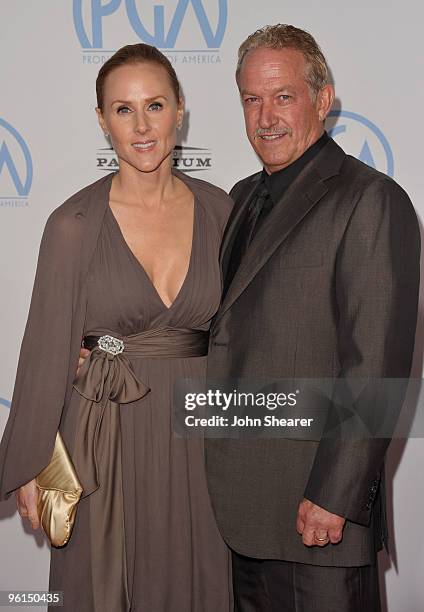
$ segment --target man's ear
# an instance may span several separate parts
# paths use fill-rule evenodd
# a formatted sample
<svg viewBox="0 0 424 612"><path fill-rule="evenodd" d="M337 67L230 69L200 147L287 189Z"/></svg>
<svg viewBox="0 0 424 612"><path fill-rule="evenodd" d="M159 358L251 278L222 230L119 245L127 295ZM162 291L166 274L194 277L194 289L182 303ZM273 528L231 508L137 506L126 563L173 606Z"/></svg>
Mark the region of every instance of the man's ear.
<svg viewBox="0 0 424 612"><path fill-rule="evenodd" d="M322 123L325 120L332 107L334 101L335 93L333 85L327 84L318 92L316 102L316 106L319 119Z"/></svg>

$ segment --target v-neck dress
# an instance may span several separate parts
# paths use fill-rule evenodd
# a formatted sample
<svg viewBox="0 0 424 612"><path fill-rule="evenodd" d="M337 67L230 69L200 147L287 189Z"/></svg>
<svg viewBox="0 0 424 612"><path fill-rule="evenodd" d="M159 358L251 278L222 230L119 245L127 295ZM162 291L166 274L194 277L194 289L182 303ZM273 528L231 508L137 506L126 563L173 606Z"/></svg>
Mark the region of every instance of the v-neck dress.
<svg viewBox="0 0 424 612"><path fill-rule="evenodd" d="M130 358L133 373L152 390L142 399L118 406L121 436L122 479L127 586L130 606L113 612L224 612L232 610L230 554L216 526L207 488L204 466L203 440L198 437L179 437L172 431L172 403L174 382L182 378L204 378L206 373L206 356L185 358ZM90 270L85 335L114 334L124 336L165 327L173 327L207 331L220 302L221 280L218 257L222 234L229 211L228 199L214 210L195 197L192 246L187 275L175 300L169 308L163 302L147 274L127 244L110 207L106 212ZM67 545L59 549L52 548L49 588L64 591L64 612L110 612L97 608L93 594L92 559L90 548L90 529L93 525L89 496L80 500L73 532ZM81 410L81 398L74 388L69 410Z"/></svg>

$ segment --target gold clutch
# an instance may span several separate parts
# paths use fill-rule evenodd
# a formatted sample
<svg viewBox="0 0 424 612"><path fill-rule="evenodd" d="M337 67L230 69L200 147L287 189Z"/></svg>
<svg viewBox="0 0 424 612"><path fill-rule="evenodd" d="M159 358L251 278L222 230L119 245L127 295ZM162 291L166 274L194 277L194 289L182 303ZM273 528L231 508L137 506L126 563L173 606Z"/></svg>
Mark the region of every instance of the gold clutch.
<svg viewBox="0 0 424 612"><path fill-rule="evenodd" d="M65 545L68 541L72 532L78 503L83 490L77 476L73 465L61 436L58 430L51 461L36 477L36 484L39 490L38 513L42 528L53 546L58 547Z"/></svg>

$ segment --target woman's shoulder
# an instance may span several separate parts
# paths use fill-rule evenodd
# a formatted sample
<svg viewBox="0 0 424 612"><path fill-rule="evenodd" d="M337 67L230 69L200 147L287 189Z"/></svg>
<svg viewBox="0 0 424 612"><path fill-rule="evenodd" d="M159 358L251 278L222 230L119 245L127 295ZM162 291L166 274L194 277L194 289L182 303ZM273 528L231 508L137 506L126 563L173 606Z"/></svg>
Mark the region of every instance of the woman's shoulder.
<svg viewBox="0 0 424 612"><path fill-rule="evenodd" d="M66 228L76 224L79 219L87 216L91 203L96 204L99 195L105 190L110 189L110 185L112 174L109 174L84 187L69 197L60 205L51 212L47 220L46 226L53 226L59 228L61 227Z"/></svg>
<svg viewBox="0 0 424 612"><path fill-rule="evenodd" d="M57 239L63 238L68 241L76 238L82 231L81 219L86 217L90 209L90 205L98 203L98 197L105 189L109 189L112 174L109 174L84 187L69 197L60 205L51 212L47 219L44 232L45 237L50 237L54 235Z"/></svg>
<svg viewBox="0 0 424 612"><path fill-rule="evenodd" d="M69 197L60 205L52 211L51 216L52 216L58 219L79 216L85 216L93 199L105 189L109 189L111 180L113 174L109 174L84 187Z"/></svg>
<svg viewBox="0 0 424 612"><path fill-rule="evenodd" d="M225 225L232 209L234 202L224 190L217 186L207 181L189 176L179 171L173 171L191 190L202 204L209 214L213 216L217 221L219 225L222 229Z"/></svg>

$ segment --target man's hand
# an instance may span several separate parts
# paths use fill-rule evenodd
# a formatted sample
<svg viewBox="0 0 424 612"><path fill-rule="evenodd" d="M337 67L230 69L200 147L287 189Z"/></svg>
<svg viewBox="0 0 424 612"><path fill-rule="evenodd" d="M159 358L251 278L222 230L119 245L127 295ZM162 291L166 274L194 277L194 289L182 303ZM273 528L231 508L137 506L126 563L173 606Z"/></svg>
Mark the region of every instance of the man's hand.
<svg viewBox="0 0 424 612"><path fill-rule="evenodd" d="M307 546L325 546L330 542L335 545L342 540L342 533L345 522L344 518L330 512L306 499L299 504L296 526L297 531L302 537L303 543Z"/></svg>
<svg viewBox="0 0 424 612"><path fill-rule="evenodd" d="M80 368L83 364L85 360L90 354L90 350L89 350L85 348L81 347L80 352L76 374L77 375L78 375Z"/></svg>

